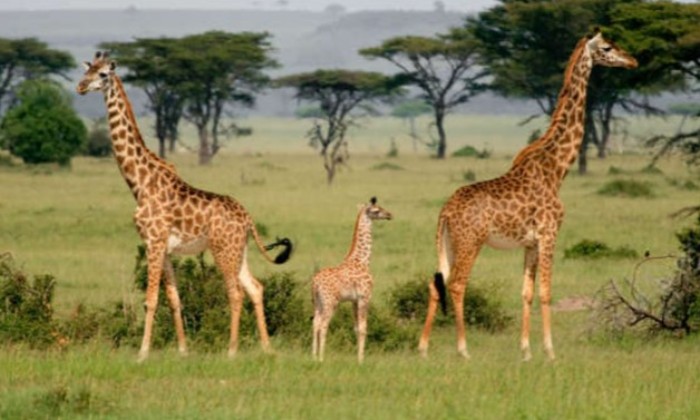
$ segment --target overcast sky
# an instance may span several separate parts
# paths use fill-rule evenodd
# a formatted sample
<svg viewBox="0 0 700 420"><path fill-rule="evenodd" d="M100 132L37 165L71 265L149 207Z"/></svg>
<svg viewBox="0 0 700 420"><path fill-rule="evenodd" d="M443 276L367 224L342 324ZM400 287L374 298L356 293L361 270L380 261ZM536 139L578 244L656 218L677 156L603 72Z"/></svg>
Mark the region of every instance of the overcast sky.
<svg viewBox="0 0 700 420"><path fill-rule="evenodd" d="M365 9L378 10L384 9L401 10L432 10L435 6L435 0L114 0L106 1L84 0L0 0L0 10L55 10L78 9L123 9L133 5L141 9L252 9L275 10L283 9L292 10L322 10L330 4L341 4L349 11L356 11ZM462 11L471 11L480 10L495 5L497 0L441 0L447 10Z"/></svg>

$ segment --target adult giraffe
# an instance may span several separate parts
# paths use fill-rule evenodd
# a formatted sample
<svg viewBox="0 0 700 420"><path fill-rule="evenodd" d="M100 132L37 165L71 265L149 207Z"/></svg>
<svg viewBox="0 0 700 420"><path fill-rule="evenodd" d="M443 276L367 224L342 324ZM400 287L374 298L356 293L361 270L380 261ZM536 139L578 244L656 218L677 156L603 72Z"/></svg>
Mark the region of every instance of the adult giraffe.
<svg viewBox="0 0 700 420"><path fill-rule="evenodd" d="M178 350L186 354L186 343L181 313L181 306L169 254L194 254L209 249L225 279L231 314L229 356L235 356L242 300L241 286L250 296L254 304L263 350L269 349L269 341L263 309L263 287L250 273L247 263L247 241L250 233L261 252L268 261L281 264L290 256L292 244L287 238L264 247L251 217L240 203L229 197L197 189L189 185L178 176L173 166L161 159L147 148L141 136L130 103L120 79L115 73L116 64L104 53L97 51L93 61L84 63L86 71L77 88L77 93L83 95L91 91L102 91L104 95L114 154L121 172L137 203L134 219L137 229L147 248L148 278L144 334L139 354L141 362L148 356L160 281L164 272L166 294L172 311L178 340ZM265 252L279 244L285 248L274 260Z"/></svg>
<svg viewBox="0 0 700 420"><path fill-rule="evenodd" d="M436 238L439 264L438 272L429 287L430 295L426 320L419 344L419 350L425 356L438 301L442 299L442 306L445 311L446 282L454 305L457 334L457 348L460 355L468 358L463 311L463 301L469 275L478 254L484 243L499 249L525 247L525 267L522 293L523 307L522 316L521 347L524 361L531 358L529 338L530 316L537 267L540 271L539 295L542 315L544 348L549 358L554 358L550 321L551 273L556 236L562 221L564 212L558 193L562 182L579 151L584 132L584 116L588 80L593 66L637 68L637 60L608 40L596 29L594 34L581 39L571 55L565 72L563 85L548 130L537 140L525 148L516 156L510 169L506 174L498 178L462 187L456 191L443 207L440 213Z"/></svg>

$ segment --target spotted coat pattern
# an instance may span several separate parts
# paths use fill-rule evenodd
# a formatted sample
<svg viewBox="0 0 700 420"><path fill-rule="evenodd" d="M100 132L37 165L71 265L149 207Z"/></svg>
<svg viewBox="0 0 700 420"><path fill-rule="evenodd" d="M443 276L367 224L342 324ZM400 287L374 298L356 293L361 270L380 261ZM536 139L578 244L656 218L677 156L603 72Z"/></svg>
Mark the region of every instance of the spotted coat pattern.
<svg viewBox="0 0 700 420"><path fill-rule="evenodd" d="M523 305L521 339L521 350L525 361L531 358L529 339L530 315L536 272L540 270L539 296L542 314L544 347L549 359L554 358L550 324L551 272L556 237L564 216L564 208L559 196L559 189L570 166L577 157L584 133L584 114L588 81L593 65L632 68L637 66L636 60L597 33L580 40L569 59L558 101L548 129L540 138L524 149L516 156L510 170L501 177L459 188L449 199L440 211L436 238L439 266L436 276L445 280L454 308L457 331L457 350L460 355L468 358L463 311L463 302L470 273L480 250L485 244L501 249L525 247L525 265L522 295ZM431 283L428 311L419 346L420 353L427 355L428 341L439 298L437 283Z"/></svg>
<svg viewBox="0 0 700 420"><path fill-rule="evenodd" d="M372 199L370 203L362 206L357 217L351 247L343 262L337 266L321 269L314 277L312 283L312 296L314 305L313 332L313 343L312 354L315 359L323 360L328 327L338 304L343 301L349 301L353 303L355 329L358 343L358 361L363 362L365 342L367 330L367 312L372 295L373 279L370 270L370 263L372 239L372 220L390 220L393 215L376 204L376 199Z"/></svg>
<svg viewBox="0 0 700 420"><path fill-rule="evenodd" d="M237 338L244 289L254 302L262 349L269 350L269 341L263 309L263 286L252 276L246 261L246 245L250 234L266 259L273 261L266 252L251 217L242 205L230 197L194 188L180 178L172 165L161 159L146 147L138 128L130 103L120 79L115 73L115 63L99 51L93 61L85 63L86 71L77 88L77 93L84 94L90 91L103 91L105 100L113 152L119 168L137 204L133 219L139 234L147 246L148 274L145 327L138 359L143 360L148 356L161 277L164 273L166 295L172 311L177 334L179 352L186 353L186 343L181 314L181 306L172 265L168 256L172 254L195 254L209 249L225 279L231 314L229 355L234 355L237 349Z"/></svg>

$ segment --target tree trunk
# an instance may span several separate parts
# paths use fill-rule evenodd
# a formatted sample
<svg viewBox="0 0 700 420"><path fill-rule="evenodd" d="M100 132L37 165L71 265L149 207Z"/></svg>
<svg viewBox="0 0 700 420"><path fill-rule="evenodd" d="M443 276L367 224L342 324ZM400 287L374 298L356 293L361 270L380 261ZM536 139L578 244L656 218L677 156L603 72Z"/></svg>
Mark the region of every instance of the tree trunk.
<svg viewBox="0 0 700 420"><path fill-rule="evenodd" d="M581 175L585 175L587 172L587 158L586 153L588 146L588 134L586 133L583 138L580 148L578 158L578 173Z"/></svg>
<svg viewBox="0 0 700 420"><path fill-rule="evenodd" d="M166 139L162 137L158 137L158 147L159 153L158 151L159 157L160 157L164 159L166 158Z"/></svg>
<svg viewBox="0 0 700 420"><path fill-rule="evenodd" d="M436 152L436 157L439 159L444 159L446 155L446 136L444 128L444 112L440 110L441 111L436 111L435 118L435 122L438 133L438 142Z"/></svg>
<svg viewBox="0 0 700 420"><path fill-rule="evenodd" d="M199 154L199 165L206 165L210 163L212 158L211 149L209 142L209 134L206 125L198 126L198 133L200 141Z"/></svg>
<svg viewBox="0 0 700 420"><path fill-rule="evenodd" d="M168 136L168 150L171 154L175 152L177 138L174 136Z"/></svg>

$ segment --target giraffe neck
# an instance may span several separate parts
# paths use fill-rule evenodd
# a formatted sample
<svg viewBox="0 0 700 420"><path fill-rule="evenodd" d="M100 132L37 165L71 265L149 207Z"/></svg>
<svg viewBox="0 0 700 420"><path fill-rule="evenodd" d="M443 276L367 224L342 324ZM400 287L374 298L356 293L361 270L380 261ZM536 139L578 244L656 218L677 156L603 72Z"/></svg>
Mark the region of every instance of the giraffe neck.
<svg viewBox="0 0 700 420"><path fill-rule="evenodd" d="M558 188L571 165L578 155L584 132L584 126L587 88L593 64L591 55L586 46L587 39L583 38L579 43L570 58L565 72L563 86L558 97L557 105L552 115L550 126L544 135L521 152L514 160L513 169L531 164L541 166L542 172L546 177L551 178L552 185Z"/></svg>
<svg viewBox="0 0 700 420"><path fill-rule="evenodd" d="M144 191L144 186L152 174L160 169L166 169L170 166L147 148L140 133L132 108L119 76L113 75L109 89L104 94L107 111L107 115L112 142L112 149L121 172L134 197L138 197L139 193Z"/></svg>
<svg viewBox="0 0 700 420"><path fill-rule="evenodd" d="M348 254L345 260L350 260L365 265L369 265L371 253L372 239L371 228L372 230L372 220L367 215L364 206L360 211L357 218L352 243Z"/></svg>

